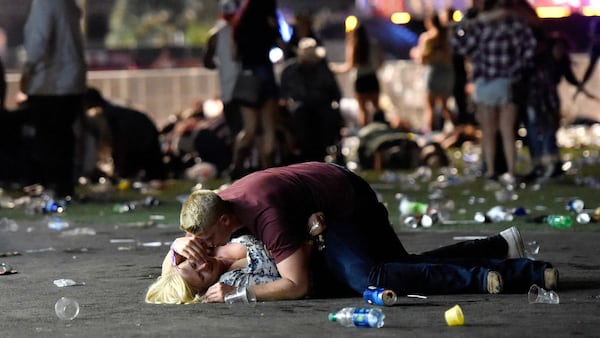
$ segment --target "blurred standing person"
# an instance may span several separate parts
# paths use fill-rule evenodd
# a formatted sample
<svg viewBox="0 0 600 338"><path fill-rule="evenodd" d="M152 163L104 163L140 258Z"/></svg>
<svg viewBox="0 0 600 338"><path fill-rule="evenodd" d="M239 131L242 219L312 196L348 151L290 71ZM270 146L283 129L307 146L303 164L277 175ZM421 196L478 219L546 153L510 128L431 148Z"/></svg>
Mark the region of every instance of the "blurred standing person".
<svg viewBox="0 0 600 338"><path fill-rule="evenodd" d="M256 105L250 105L242 103L241 111L243 124L242 130L237 134L234 147L233 164L230 175L233 180L239 178L245 174L244 162L255 145L258 131L262 131L262 138L259 150L260 164L261 168L267 168L272 166L276 141L275 137L278 111L278 91L273 66L269 56L270 50L281 42L276 11L277 7L276 0L244 0L234 19L233 37L235 45L235 54L241 65L241 73L250 74L260 81L260 98Z"/></svg>
<svg viewBox="0 0 600 338"><path fill-rule="evenodd" d="M482 130L482 143L486 170L485 177L489 179L497 179L501 173L494 172L496 151L496 132L500 131L505 158L507 166L508 180L514 181L516 158L515 132L516 110L512 95L512 87L515 82L519 81L521 73L530 68L536 45L536 41L531 30L525 22L515 15L497 5L495 0L485 0L484 5L484 10L478 17L464 24L453 37L452 42L457 53L470 57L473 70L473 76L475 87L472 99L477 106L477 117Z"/></svg>
<svg viewBox="0 0 600 338"><path fill-rule="evenodd" d="M242 121L239 104L232 99L235 84L240 68L240 64L233 58L232 22L238 9L240 4L240 0L220 0L220 18L216 24L209 32L210 35L207 44L207 50L203 58L204 66L209 69L218 69L221 100L223 103L223 114L232 134L236 135L242 128Z"/></svg>
<svg viewBox="0 0 600 338"><path fill-rule="evenodd" d="M291 115L293 129L296 141L300 150L299 161L324 161L328 146L335 145L341 138L341 131L343 122L339 108L339 102L341 98L341 92L334 74L329 68L325 58L326 52L322 46L318 46L317 40L308 37L300 40L297 51L297 57L289 60L285 65L281 74L281 99Z"/></svg>
<svg viewBox="0 0 600 338"><path fill-rule="evenodd" d="M454 81L453 60L453 51L449 39L447 27L441 22L440 17L437 13L432 13L426 18L425 23L426 31L420 35L418 45L411 50L411 57L421 64L425 66L425 81L426 85L425 104L426 111L425 118L425 131L429 132L440 129L443 129L443 125L436 125L436 109L439 107L443 120L455 124L455 120L448 107L448 100L453 92Z"/></svg>
<svg viewBox="0 0 600 338"><path fill-rule="evenodd" d="M557 88L562 78L575 87L581 86L572 70L568 40L562 35L558 33L553 33L539 42L540 48L535 60L535 66L528 80L527 118L526 122L527 134L529 142L529 151L532 164L532 170L522 180L527 183L543 177L558 177L564 173L556 139L556 133L559 127L561 118L561 106Z"/></svg>
<svg viewBox="0 0 600 338"><path fill-rule="evenodd" d="M591 43L589 53L589 62L583 77L580 83L577 93L582 92L586 93L584 87L587 82L591 77L594 72L596 64L600 55L600 18L595 18L590 25L590 37ZM591 95L585 94L589 97Z"/></svg>
<svg viewBox="0 0 600 338"><path fill-rule="evenodd" d="M3 63L2 58L0 58L0 111L4 111L5 107L5 102L7 86L6 80L5 69Z"/></svg>
<svg viewBox="0 0 600 338"><path fill-rule="evenodd" d="M458 125L472 125L476 123L472 110L469 104L470 98L470 94L467 93L467 86L469 82L466 66L466 61L464 56L453 52L453 58L452 56L454 81L452 94L455 102L455 120ZM457 28L457 23L453 21L453 15L456 10L453 8L449 8L447 12L449 31L450 29L449 37ZM465 19L471 19L475 17L477 13L476 9L473 6L466 10Z"/></svg>
<svg viewBox="0 0 600 338"><path fill-rule="evenodd" d="M73 0L33 0L24 31L27 58L22 72L21 83L21 91L27 95L27 104L32 115L33 123L36 131L33 150L34 174L33 180L54 191L59 198L72 195L74 191L74 171L75 139L73 125L77 118L83 116L83 98L86 88L86 65L84 55L82 30L80 24L82 13Z"/></svg>
<svg viewBox="0 0 600 338"><path fill-rule="evenodd" d="M379 101L380 91L380 86L377 71L383 64L383 56L376 43L370 39L368 32L365 26L359 23L354 29L350 29L346 36L346 62L343 64L332 64L332 70L337 73L344 73L354 70L354 85L355 95L358 105L358 128L362 127L373 121L374 114L381 113Z"/></svg>

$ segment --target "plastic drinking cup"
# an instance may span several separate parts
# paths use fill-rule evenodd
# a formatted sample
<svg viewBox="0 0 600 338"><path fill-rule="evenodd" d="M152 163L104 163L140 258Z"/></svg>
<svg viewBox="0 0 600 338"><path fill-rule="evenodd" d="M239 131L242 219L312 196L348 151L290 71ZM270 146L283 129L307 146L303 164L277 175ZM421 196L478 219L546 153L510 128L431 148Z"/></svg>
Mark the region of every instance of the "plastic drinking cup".
<svg viewBox="0 0 600 338"><path fill-rule="evenodd" d="M238 287L235 291L229 293L224 296L224 302L231 305L234 304L243 304L256 305L256 297L250 288L246 287Z"/></svg>
<svg viewBox="0 0 600 338"><path fill-rule="evenodd" d="M458 305L456 305L446 311L445 314L445 318L448 325L449 326L460 326L464 325L464 316L461 307Z"/></svg>
<svg viewBox="0 0 600 338"><path fill-rule="evenodd" d="M61 297L55 304L55 310L56 314L60 319L65 320L73 320L79 313L79 303L74 299L65 297Z"/></svg>
<svg viewBox="0 0 600 338"><path fill-rule="evenodd" d="M534 303L555 304L559 304L559 297L557 293L553 291L546 290L542 288L535 284L530 287L528 294L528 299L529 303Z"/></svg>

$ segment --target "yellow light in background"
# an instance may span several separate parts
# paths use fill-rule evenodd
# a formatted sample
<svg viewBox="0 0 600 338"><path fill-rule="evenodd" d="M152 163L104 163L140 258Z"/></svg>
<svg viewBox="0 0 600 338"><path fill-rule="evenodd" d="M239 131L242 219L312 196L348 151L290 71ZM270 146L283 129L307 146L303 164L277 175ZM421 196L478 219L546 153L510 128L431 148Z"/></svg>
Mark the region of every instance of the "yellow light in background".
<svg viewBox="0 0 600 338"><path fill-rule="evenodd" d="M452 13L452 21L457 22L458 22L462 21L463 17L464 17L462 12L457 10Z"/></svg>
<svg viewBox="0 0 600 338"><path fill-rule="evenodd" d="M570 8L566 7L558 6L548 6L546 7L537 7L536 10L537 16L540 18L561 18L569 16L571 12Z"/></svg>
<svg viewBox="0 0 600 338"><path fill-rule="evenodd" d="M582 15L587 16L600 16L600 7L590 6L584 6L581 11Z"/></svg>
<svg viewBox="0 0 600 338"><path fill-rule="evenodd" d="M409 22L410 22L411 18L410 14L406 12L395 12L391 15L390 19L392 23L397 24L405 24Z"/></svg>
<svg viewBox="0 0 600 338"><path fill-rule="evenodd" d="M358 18L355 16L348 16L345 21L345 30L346 32L350 32L357 28L358 22Z"/></svg>

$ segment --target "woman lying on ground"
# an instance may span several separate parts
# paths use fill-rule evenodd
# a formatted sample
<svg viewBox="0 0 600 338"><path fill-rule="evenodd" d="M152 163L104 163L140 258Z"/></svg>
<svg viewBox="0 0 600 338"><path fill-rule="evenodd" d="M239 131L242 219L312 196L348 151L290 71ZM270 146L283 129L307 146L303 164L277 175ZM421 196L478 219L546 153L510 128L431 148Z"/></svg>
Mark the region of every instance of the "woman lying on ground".
<svg viewBox="0 0 600 338"><path fill-rule="evenodd" d="M201 264L187 259L176 253L174 249L170 250L163 262L161 276L149 288L146 295L146 302L161 304L182 304L204 302L223 302L225 295L239 287L246 287L250 285L263 284L281 278L273 259L269 256L262 243L252 236L248 235L242 235L232 239L228 244L215 248L213 257ZM177 238L172 245L173 248L186 241L194 240L193 236L189 236Z"/></svg>

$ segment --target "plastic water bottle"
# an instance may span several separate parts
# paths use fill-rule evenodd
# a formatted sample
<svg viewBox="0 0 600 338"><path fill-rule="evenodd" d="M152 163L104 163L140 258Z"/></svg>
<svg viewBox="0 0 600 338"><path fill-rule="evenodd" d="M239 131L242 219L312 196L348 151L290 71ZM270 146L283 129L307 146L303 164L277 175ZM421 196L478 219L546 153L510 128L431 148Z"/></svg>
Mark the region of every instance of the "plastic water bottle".
<svg viewBox="0 0 600 338"><path fill-rule="evenodd" d="M571 227L573 223L573 218L569 215L550 214L552 215L547 215L544 219L545 223L546 223L553 227L560 228L566 228Z"/></svg>
<svg viewBox="0 0 600 338"><path fill-rule="evenodd" d="M381 328L384 324L385 315L380 308L365 308L347 307L335 312L329 313L329 321L337 322L346 327L358 327Z"/></svg>
<svg viewBox="0 0 600 338"><path fill-rule="evenodd" d="M404 197L400 197L400 200L398 208L400 215L422 215L426 213L428 209L428 204L419 202L411 201L407 199L409 198Z"/></svg>
<svg viewBox="0 0 600 338"><path fill-rule="evenodd" d="M577 213L581 213L585 206L584 201L579 199L571 199L573 200L569 200L567 204L567 208L565 208L569 211L572 211Z"/></svg>
<svg viewBox="0 0 600 338"><path fill-rule="evenodd" d="M46 199L43 209L43 213L63 213L65 209L64 203L62 203L53 199L48 199L47 201Z"/></svg>

